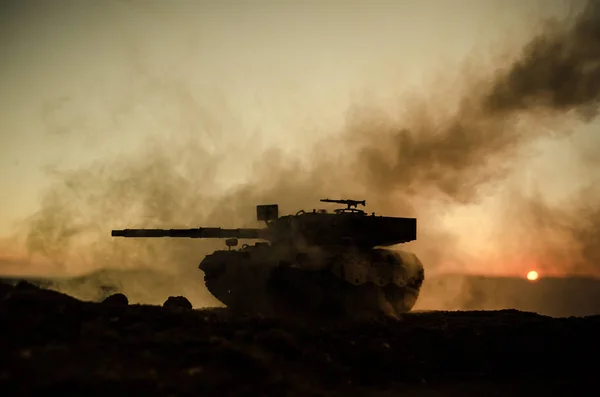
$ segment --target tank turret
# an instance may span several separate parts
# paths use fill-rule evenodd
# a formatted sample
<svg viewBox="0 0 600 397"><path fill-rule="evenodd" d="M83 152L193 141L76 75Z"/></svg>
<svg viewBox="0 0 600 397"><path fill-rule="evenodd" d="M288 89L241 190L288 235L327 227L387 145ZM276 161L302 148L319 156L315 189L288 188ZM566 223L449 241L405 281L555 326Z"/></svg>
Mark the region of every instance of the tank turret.
<svg viewBox="0 0 600 397"><path fill-rule="evenodd" d="M204 272L206 287L218 299L232 309L267 314L298 312L316 313L325 310L332 314L352 314L380 312L395 316L412 309L417 299L424 277L424 267L413 253L382 248L417 240L417 223L415 218L410 218L369 215L357 206L366 206L366 201L321 199L321 202L347 205L330 212L326 210L300 211L293 215L279 216L278 204L258 205L256 209L256 220L266 223L264 228L225 229L216 227L204 227L185 229L124 229L111 231L113 237L150 238L164 237L181 238L226 239L227 249L215 251L204 258L198 267ZM240 249L231 249L238 245L238 240L261 240L252 245L243 244Z"/></svg>

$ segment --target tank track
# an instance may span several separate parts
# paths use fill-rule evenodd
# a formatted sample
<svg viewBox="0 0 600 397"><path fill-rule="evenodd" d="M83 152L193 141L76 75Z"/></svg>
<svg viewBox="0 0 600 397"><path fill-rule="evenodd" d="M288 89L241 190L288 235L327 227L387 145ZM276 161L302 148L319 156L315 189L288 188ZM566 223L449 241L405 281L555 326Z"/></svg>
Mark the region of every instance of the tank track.
<svg viewBox="0 0 600 397"><path fill-rule="evenodd" d="M256 266L248 267L238 263L226 263L219 267L205 273L205 284L210 293L234 312L257 313L268 316L284 316L289 315L315 317L321 316L330 317L358 318L373 317L383 315L396 318L412 309L418 298L423 278L421 273L399 285L392 283L380 285L370 282L355 285L335 276L329 270L309 271L288 265L280 265L269 268Z"/></svg>

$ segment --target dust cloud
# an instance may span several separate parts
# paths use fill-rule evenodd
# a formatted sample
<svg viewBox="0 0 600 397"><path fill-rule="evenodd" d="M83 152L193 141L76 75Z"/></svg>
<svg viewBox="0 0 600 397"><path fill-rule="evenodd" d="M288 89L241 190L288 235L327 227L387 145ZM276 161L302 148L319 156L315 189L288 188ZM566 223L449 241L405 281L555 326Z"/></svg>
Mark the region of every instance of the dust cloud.
<svg viewBox="0 0 600 397"><path fill-rule="evenodd" d="M439 257L465 260L456 252L453 234L436 226L436 219L450 207L479 202L489 187L499 184L511 171L511 164L527 145L543 136L569 134L574 123L590 122L597 113L600 89L600 5L591 1L573 20L549 24L521 50L515 61L496 70L469 71L448 84L454 89L426 96L402 95L402 106L390 113L360 102L350 111L344 131L320 141L306 156L290 156L276 149L264 150L248 141L238 143L256 156L246 183L223 189L216 171L225 161L197 142L198 130L151 142L139 154L93 164L88 168L58 173L54 184L22 232L29 253L71 273L102 269L148 269L175 274L195 272L204 254L223 245L218 241L128 240L110 238L110 229L129 227L185 227L210 226L239 227L258 226L254 220L256 203L279 203L282 213L314 208L320 198L337 196L364 198L373 210L396 216L417 216L419 220L419 240L406 246L418 254L430 272L441 272ZM595 245L599 223L592 218L600 214L597 204L585 207L583 198L558 209L515 195L507 198L523 222L507 226L522 232L543 228L549 236L518 248L562 259L554 264L562 269L596 269L599 257ZM448 300L431 292L428 302ZM459 289L452 299L465 300ZM147 291L149 297L158 293L157 287ZM559 250L570 253L566 256L554 255ZM552 237L569 233L570 239ZM178 95L164 100L180 100Z"/></svg>

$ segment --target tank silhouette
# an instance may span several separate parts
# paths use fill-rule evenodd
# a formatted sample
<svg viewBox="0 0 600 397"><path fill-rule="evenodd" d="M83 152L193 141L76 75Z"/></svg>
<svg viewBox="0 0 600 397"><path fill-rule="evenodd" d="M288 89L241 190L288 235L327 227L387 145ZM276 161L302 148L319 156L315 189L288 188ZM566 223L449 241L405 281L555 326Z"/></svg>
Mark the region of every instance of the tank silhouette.
<svg viewBox="0 0 600 397"><path fill-rule="evenodd" d="M266 228L226 229L215 227L183 229L134 229L112 230L112 236L140 238L159 237L188 238L215 238L226 239L227 249L218 250L206 256L198 266L203 271L206 287L215 297L233 311L260 313L267 315L294 314L355 316L381 314L395 317L412 309L416 302L424 279L424 267L414 253L382 248L417 240L417 219L411 218L377 216L358 209L358 205L366 206L366 201L321 199L321 202L344 204L347 208L337 208L332 213L325 210L299 211L294 215L279 216L278 204L257 205L257 220L265 222ZM238 240L264 240L249 244L243 244L237 250Z"/></svg>

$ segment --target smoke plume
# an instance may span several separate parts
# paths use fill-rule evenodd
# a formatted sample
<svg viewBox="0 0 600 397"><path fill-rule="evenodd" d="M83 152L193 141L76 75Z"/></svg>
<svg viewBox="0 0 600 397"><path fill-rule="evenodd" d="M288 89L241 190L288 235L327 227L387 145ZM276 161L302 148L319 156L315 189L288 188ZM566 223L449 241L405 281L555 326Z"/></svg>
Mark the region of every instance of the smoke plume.
<svg viewBox="0 0 600 397"><path fill-rule="evenodd" d="M489 187L501 182L510 173L513 162L529 144L544 136L570 134L572 123L590 122L597 114L600 91L600 7L598 2L589 2L573 21L550 24L520 51L515 61L496 70L483 70L460 81L460 90L433 96L434 100L404 96L403 106L395 112L374 111L366 104L359 104L351 112L344 132L321 142L302 161L276 150L261 151L245 141L240 144L257 155L247 182L224 191L220 189L216 170L224 160L207 151L197 142L197 130L150 144L140 155L94 164L88 168L61 173L28 224L26 242L31 254L40 255L59 264L88 263L88 268L154 267L160 269L194 269L204 253L222 243L154 240L128 241L110 239L109 229L126 227L193 227L201 225L231 227L254 226L254 205L262 203L279 203L281 212L294 212L302 208L311 208L320 198L337 196L365 198L370 208L394 216L417 216L419 220L419 240L408 245L421 257L427 268L435 270L440 258L456 258L452 233L441 229L435 222L446 207L479 202ZM598 235L600 207L575 204L558 210L527 199L510 202L532 222L516 225L520 230L545 229L549 237L520 248L571 263L577 268L597 269L599 256L594 244ZM177 85L164 102L181 103L185 89ZM568 256L555 256L557 248L569 252ZM182 112L179 117L198 118ZM567 232L571 239L557 238Z"/></svg>

